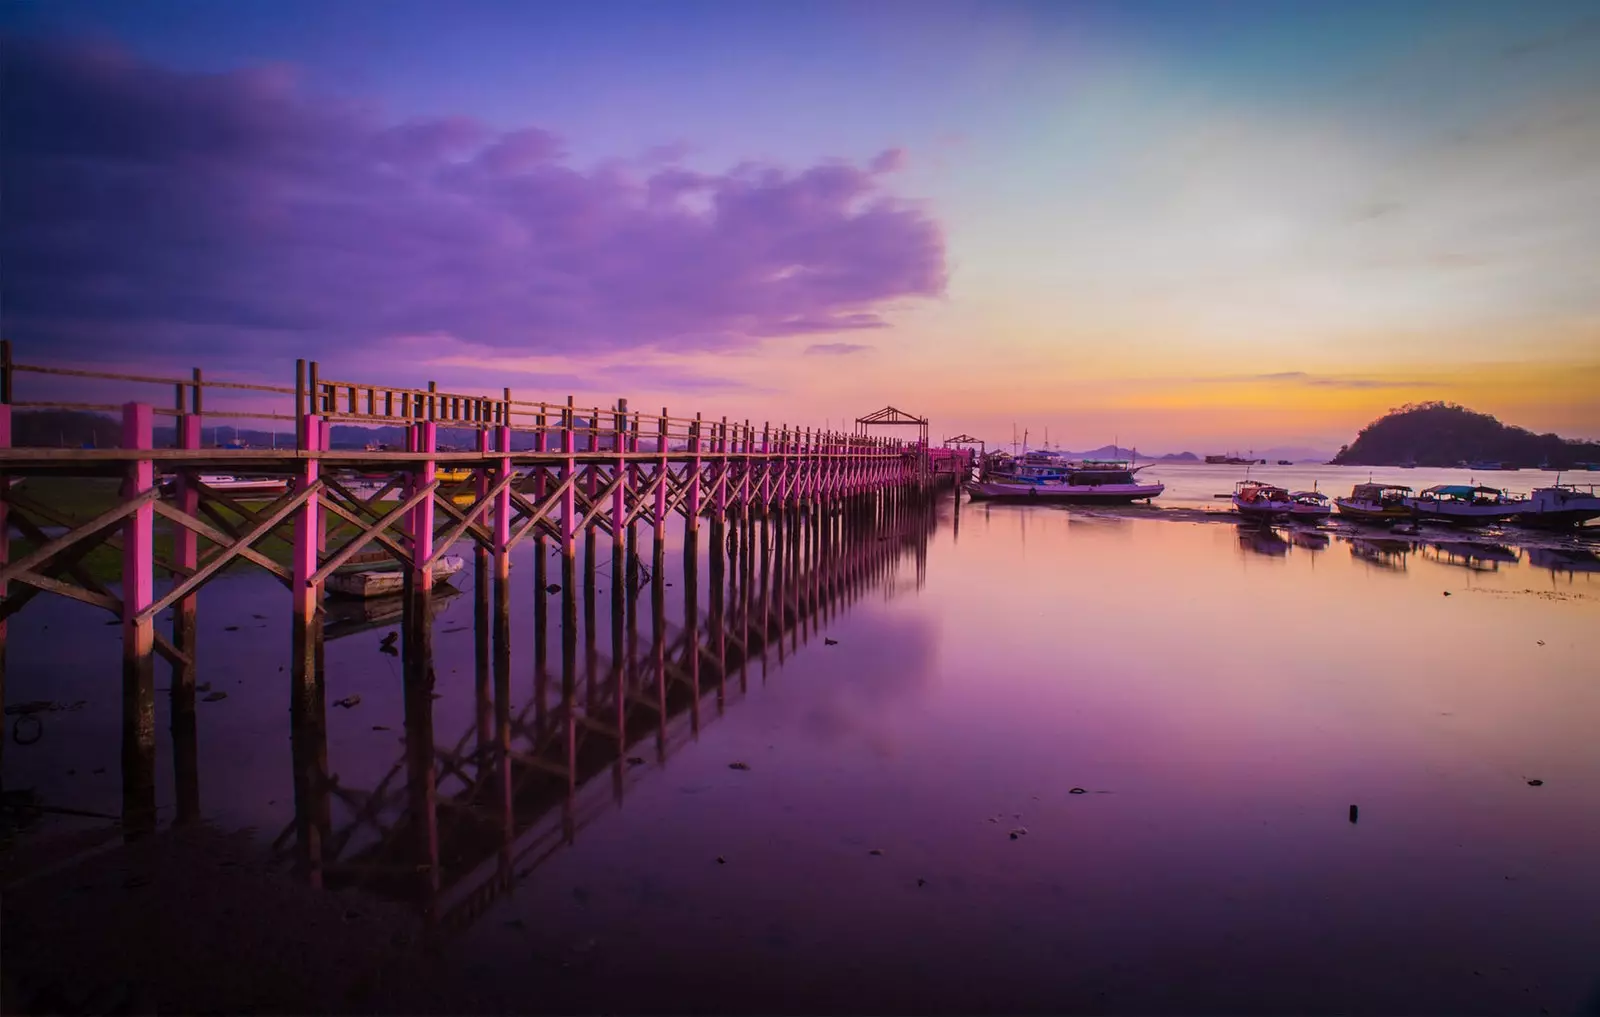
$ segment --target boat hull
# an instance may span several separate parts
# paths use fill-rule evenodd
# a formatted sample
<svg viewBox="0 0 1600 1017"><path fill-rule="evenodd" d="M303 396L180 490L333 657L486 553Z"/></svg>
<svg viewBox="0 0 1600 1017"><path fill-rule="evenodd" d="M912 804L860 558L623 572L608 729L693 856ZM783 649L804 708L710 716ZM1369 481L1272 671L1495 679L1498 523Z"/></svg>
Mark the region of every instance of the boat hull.
<svg viewBox="0 0 1600 1017"><path fill-rule="evenodd" d="M1404 505L1381 507L1360 504L1342 499L1336 499L1335 504L1340 516L1360 522L1384 525L1390 525L1412 520L1414 515L1410 508Z"/></svg>
<svg viewBox="0 0 1600 1017"><path fill-rule="evenodd" d="M1248 519L1265 521L1290 517L1295 507L1294 503L1262 500L1258 498L1250 501L1244 501L1236 495L1232 499L1233 508L1241 516Z"/></svg>
<svg viewBox="0 0 1600 1017"><path fill-rule="evenodd" d="M1550 510L1546 511L1526 510L1517 514L1515 521L1521 525L1545 528L1571 528L1581 526L1590 521L1600 517L1600 507Z"/></svg>
<svg viewBox="0 0 1600 1017"><path fill-rule="evenodd" d="M1313 506L1297 505L1288 512L1289 519L1305 522L1317 522L1325 520L1331 517L1333 513L1333 508L1325 506Z"/></svg>
<svg viewBox="0 0 1600 1017"><path fill-rule="evenodd" d="M974 499L1000 501L1100 504L1126 504L1159 496L1164 490L1164 483L1110 485L1025 484L990 481L974 481L967 484L967 491Z"/></svg>
<svg viewBox="0 0 1600 1017"><path fill-rule="evenodd" d="M1534 491L1526 507L1517 514L1516 521L1522 525L1546 528L1572 528L1600 517L1600 497L1582 490L1558 487L1538 489Z"/></svg>
<svg viewBox="0 0 1600 1017"><path fill-rule="evenodd" d="M1508 520L1518 515L1524 508L1523 504L1500 505L1470 505L1435 502L1422 499L1414 499L1408 503L1417 520L1463 526L1486 525Z"/></svg>

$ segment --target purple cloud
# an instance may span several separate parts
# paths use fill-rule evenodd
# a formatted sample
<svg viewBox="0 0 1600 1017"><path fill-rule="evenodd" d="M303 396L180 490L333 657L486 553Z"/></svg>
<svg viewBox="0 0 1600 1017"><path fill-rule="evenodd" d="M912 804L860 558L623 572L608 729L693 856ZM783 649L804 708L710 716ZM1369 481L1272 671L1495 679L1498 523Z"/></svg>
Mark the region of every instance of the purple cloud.
<svg viewBox="0 0 1600 1017"><path fill-rule="evenodd" d="M444 333L485 349L508 351L727 347L759 337L885 327L881 312L893 300L941 295L947 283L943 231L926 213L882 190L880 176L901 164L899 150L884 152L866 168L833 160L796 172L750 163L719 173L691 173L658 151L642 162L582 170L566 163L559 139L534 127L502 133L466 116L388 123L368 108L309 94L281 67L199 75L150 66L118 52L7 38L0 171L8 211L0 242L5 333L24 344L94 355L137 349L147 356L243 353L266 346L277 356L357 348L394 334Z"/></svg>
<svg viewBox="0 0 1600 1017"><path fill-rule="evenodd" d="M851 355L871 350L873 347L869 345L844 342L835 342L831 343L813 344L804 350L805 355L838 356Z"/></svg>

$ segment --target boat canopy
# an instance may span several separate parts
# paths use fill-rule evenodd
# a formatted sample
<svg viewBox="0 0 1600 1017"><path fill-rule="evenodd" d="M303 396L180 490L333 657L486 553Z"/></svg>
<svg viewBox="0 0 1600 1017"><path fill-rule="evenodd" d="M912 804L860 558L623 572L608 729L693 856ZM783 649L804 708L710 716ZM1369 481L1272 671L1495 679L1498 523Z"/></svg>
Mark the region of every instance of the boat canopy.
<svg viewBox="0 0 1600 1017"><path fill-rule="evenodd" d="M1478 494L1501 494L1501 490L1485 486L1461 485L1440 485L1425 489L1421 494L1465 498L1471 498Z"/></svg>

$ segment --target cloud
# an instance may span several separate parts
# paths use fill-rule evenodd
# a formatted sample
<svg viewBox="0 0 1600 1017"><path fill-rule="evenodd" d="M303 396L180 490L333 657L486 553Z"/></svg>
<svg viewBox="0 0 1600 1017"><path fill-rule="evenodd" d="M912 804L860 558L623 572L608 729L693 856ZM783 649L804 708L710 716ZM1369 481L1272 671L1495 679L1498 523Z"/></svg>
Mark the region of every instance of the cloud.
<svg viewBox="0 0 1600 1017"><path fill-rule="evenodd" d="M151 356L241 353L265 346L280 354L377 347L385 335L447 333L473 345L508 352L727 348L771 336L883 327L889 303L944 293L946 268L943 229L926 212L883 191L878 176L900 165L898 150L883 153L868 168L831 160L798 171L746 163L719 173L692 173L673 163L679 149L654 150L644 160L584 170L567 163L559 139L535 126L501 132L464 115L390 123L368 108L308 93L281 67L202 74L163 70L119 52L8 37L0 178L8 208L0 255L6 267L4 330L16 341L95 355L136 347Z"/></svg>
<svg viewBox="0 0 1600 1017"><path fill-rule="evenodd" d="M880 174L897 172L905 168L907 160L906 152L899 147L885 150L873 159L870 165L871 171L875 174Z"/></svg>
<svg viewBox="0 0 1600 1017"><path fill-rule="evenodd" d="M844 342L813 344L807 347L804 353L808 356L818 355L825 356L839 356L855 354L871 350L872 346L868 345Z"/></svg>
<svg viewBox="0 0 1600 1017"><path fill-rule="evenodd" d="M1436 382L1417 380L1401 380L1313 375L1303 371L1285 371L1268 373L1221 376L1197 379L1208 382L1237 383L1289 383L1321 388L1350 389L1409 389L1438 387Z"/></svg>

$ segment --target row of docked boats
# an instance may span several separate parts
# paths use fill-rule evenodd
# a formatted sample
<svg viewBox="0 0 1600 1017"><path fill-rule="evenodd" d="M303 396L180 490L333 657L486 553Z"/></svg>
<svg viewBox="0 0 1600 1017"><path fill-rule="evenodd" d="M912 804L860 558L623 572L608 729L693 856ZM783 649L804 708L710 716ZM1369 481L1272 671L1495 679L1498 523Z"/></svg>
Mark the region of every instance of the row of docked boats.
<svg viewBox="0 0 1600 1017"><path fill-rule="evenodd" d="M1054 451L1034 450L1017 457L1001 452L989 454L980 462L978 476L966 483L967 492L977 500L1119 504L1150 500L1165 491L1164 483L1140 480L1136 474L1146 466L1136 466L1129 460L1069 459Z"/></svg>
<svg viewBox="0 0 1600 1017"><path fill-rule="evenodd" d="M1559 484L1537 489L1525 497L1483 485L1439 485L1415 492L1407 485L1371 483L1354 485L1350 496L1331 500L1317 491L1292 492L1264 481L1240 480L1231 499L1235 510L1242 516L1261 520L1300 519L1315 522L1329 517L1335 512L1354 521L1379 525L1425 521L1469 526L1506 522L1545 527L1574 527L1600 517L1600 498L1594 486Z"/></svg>

